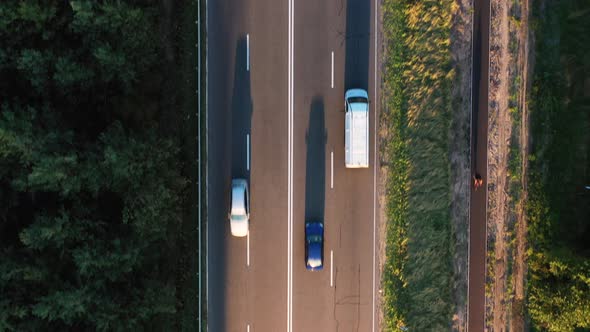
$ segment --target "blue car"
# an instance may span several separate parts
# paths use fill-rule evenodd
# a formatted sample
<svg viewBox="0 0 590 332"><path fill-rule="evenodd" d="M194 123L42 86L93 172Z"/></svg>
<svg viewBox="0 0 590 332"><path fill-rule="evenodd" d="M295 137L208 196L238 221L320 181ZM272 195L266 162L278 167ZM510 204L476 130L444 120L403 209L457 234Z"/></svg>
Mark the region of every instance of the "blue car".
<svg viewBox="0 0 590 332"><path fill-rule="evenodd" d="M311 271L322 270L323 266L323 251L324 229L323 224L319 222L306 222L305 229L305 238L306 242L305 251L306 268Z"/></svg>

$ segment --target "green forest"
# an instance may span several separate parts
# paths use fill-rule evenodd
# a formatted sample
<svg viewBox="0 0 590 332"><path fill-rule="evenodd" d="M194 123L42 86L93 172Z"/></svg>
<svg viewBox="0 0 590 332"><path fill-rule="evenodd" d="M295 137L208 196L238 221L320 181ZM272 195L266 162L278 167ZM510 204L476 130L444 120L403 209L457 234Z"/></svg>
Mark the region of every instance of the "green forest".
<svg viewBox="0 0 590 332"><path fill-rule="evenodd" d="M186 280L186 257L177 253L186 245L182 235L189 180L183 142L186 130L180 130L183 102L182 93L163 88L180 80L171 76L181 58L165 57L168 42L174 56L181 41L165 35L159 6L152 1L25 1L7 0L0 3L0 210L0 331L110 331L181 330L179 315L183 308L183 286Z"/></svg>
<svg viewBox="0 0 590 332"><path fill-rule="evenodd" d="M588 94L588 80L590 72L590 2L583 0L564 0L560 1L535 1L534 12L534 26L537 43L534 79L530 105L531 113L532 152L530 162L528 215L529 219L529 245L528 308L533 330L544 331L590 331L590 191L584 187L590 186L590 98Z"/></svg>

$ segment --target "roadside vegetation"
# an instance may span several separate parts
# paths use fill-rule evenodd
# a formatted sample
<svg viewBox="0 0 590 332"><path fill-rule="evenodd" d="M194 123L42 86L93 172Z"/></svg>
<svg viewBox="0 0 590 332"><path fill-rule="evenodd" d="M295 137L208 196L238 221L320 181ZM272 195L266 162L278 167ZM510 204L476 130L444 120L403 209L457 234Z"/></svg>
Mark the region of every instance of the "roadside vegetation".
<svg viewBox="0 0 590 332"><path fill-rule="evenodd" d="M487 193L487 242L486 299L485 322L487 330L500 330L525 331L523 306L525 297L524 286L525 273L526 221L524 210L527 194L526 178L529 129L526 99L530 85L528 77L529 71L528 61L529 55L529 0L515 0L507 2L493 2L491 6L490 29L490 44L488 136L488 162L487 181L489 189Z"/></svg>
<svg viewBox="0 0 590 332"><path fill-rule="evenodd" d="M382 282L384 301L384 330L389 331L403 331L407 329L415 331L442 331L451 329L453 267L452 263L453 251L452 230L450 216L450 173L449 150L451 99L451 85L454 75L450 60L450 36L452 1L431 1L423 2L386 0L383 4L383 24L385 43L383 110L381 127L383 131L383 156L387 171L386 197L387 201L386 259Z"/></svg>
<svg viewBox="0 0 590 332"><path fill-rule="evenodd" d="M206 311L202 310L202 320L199 320L199 302L206 309L206 299L204 294L199 295L199 282L204 293L206 271L203 263L206 259L205 246L199 247L199 234L204 244L206 230L203 223L199 225L199 214L206 216L206 203L199 200L199 187L204 194L206 188L203 179L206 162L205 146L207 141L197 135L204 135L206 126L205 109L205 72L196 70L205 63L204 27L205 1L194 0L174 1L166 0L170 7L167 25L171 29L169 37L174 44L169 45L178 52L177 58L171 58L168 68L174 68L174 71L168 73L170 84L164 94L176 97L171 100L170 110L175 113L178 106L180 111L173 122L168 121L172 126L169 130L174 131L181 127L182 144L183 175L189 180L181 225L178 236L178 243L169 254L171 260L177 261L176 272L178 315L175 320L182 331L199 331L199 326L206 331ZM196 46L199 41L198 35L199 31L195 23L201 24L201 58ZM202 112L200 121L201 131L198 130L199 122L196 115L200 104ZM199 163L202 169L201 179L198 172ZM200 160L198 152L200 147L202 152ZM199 267L199 254L202 259ZM200 89L197 80L201 80Z"/></svg>
<svg viewBox="0 0 590 332"><path fill-rule="evenodd" d="M195 164L184 151L191 129L186 122L188 98L183 92L183 76L173 77L184 58L176 53L185 44L164 25L163 4L145 1L51 1L47 2L6 0L0 6L0 233L0 331L136 331L145 330L178 331L196 326L196 306L186 309L186 296L193 296L192 303L199 301L188 281L199 250L190 243L197 223L194 217L190 234L186 225L191 186L199 185L190 170ZM195 86L187 88L195 99ZM186 319L188 309L194 313ZM191 29L196 31L192 17Z"/></svg>
<svg viewBox="0 0 590 332"><path fill-rule="evenodd" d="M523 331L526 327L526 319L524 307L526 295L525 288L527 266L526 261L527 227L526 203L528 199L528 155L530 140L530 119L527 99L530 95L530 76L531 72L529 63L531 56L530 46L531 42L530 14L531 0L512 1L509 16L510 37L509 46L511 63L508 107L512 122L512 127L508 159L508 194L510 198L509 205L510 212L507 233L507 263L505 297L509 304L503 307L507 315L505 319L506 329L513 331Z"/></svg>
<svg viewBox="0 0 590 332"><path fill-rule="evenodd" d="M588 81L590 70L590 5L587 1L575 0L557 1L537 1L534 8L537 42L535 71L531 104L531 118L533 141L530 162L528 214L529 218L529 235L528 264L529 268L527 308L534 331L572 331L590 328L590 223L590 191L584 188L590 185L590 161L588 152L590 148L590 113L588 89Z"/></svg>

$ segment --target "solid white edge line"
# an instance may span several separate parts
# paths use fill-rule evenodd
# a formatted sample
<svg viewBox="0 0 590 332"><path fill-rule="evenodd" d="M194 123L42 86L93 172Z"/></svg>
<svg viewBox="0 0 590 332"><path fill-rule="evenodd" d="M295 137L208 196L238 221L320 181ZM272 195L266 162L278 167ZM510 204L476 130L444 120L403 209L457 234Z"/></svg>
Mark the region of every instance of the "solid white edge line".
<svg viewBox="0 0 590 332"><path fill-rule="evenodd" d="M250 69L250 43L249 34L247 34L246 37L247 46L246 63L246 70L249 71Z"/></svg>
<svg viewBox="0 0 590 332"><path fill-rule="evenodd" d="M375 295L376 279L376 201L376 189L377 155L378 151L377 150L377 106L379 103L377 97L377 88L378 90L377 81L377 45L378 25L377 27L378 3L376 0L374 2L374 75L374 118L374 162L373 166L374 170L373 179L373 194L374 198L373 207L373 253L372 286L372 332L375 332L375 314L376 299Z"/></svg>
<svg viewBox="0 0 590 332"><path fill-rule="evenodd" d="M247 328L247 332L250 332L250 326L248 323Z"/></svg>
<svg viewBox="0 0 590 332"><path fill-rule="evenodd" d="M287 64L287 332L289 332L289 313L291 309L291 304L289 294L289 285L291 282L291 276L289 268L290 247L291 235L289 226L291 215L290 213L291 209L291 0L289 0L289 9L288 26L287 37L289 40L287 44L288 49L287 56L288 59Z"/></svg>
<svg viewBox="0 0 590 332"><path fill-rule="evenodd" d="M247 134L246 141L247 148L246 146L247 152L247 169L249 172L250 168L250 134Z"/></svg>
<svg viewBox="0 0 590 332"><path fill-rule="evenodd" d="M331 151L331 189L335 188L334 187L334 164L333 151Z"/></svg>
<svg viewBox="0 0 590 332"><path fill-rule="evenodd" d="M291 154L291 171L290 175L291 187L290 225L289 223L290 230L290 262L289 260L290 268L290 275L291 273L289 289L291 305L290 303L289 328L289 332L293 332L293 281L294 279L293 270L293 200L294 184L293 179L294 169L293 165L294 155L294 0L291 0L291 9L290 7L291 15L291 65L290 69L291 87L290 111L291 121L291 144L290 148Z"/></svg>
<svg viewBox="0 0 590 332"><path fill-rule="evenodd" d="M289 272L289 259L290 253L289 248L289 244L291 240L291 235L289 232L290 212L291 208L291 132L291 0L288 1L289 7L288 11L289 11L287 35L288 41L287 46L288 50L287 55L288 60L287 61L287 332L289 332L289 313L291 309L291 304L289 296L289 285L291 282L291 276Z"/></svg>
<svg viewBox="0 0 590 332"><path fill-rule="evenodd" d="M250 266L250 241L249 230L247 233L247 266Z"/></svg>
<svg viewBox="0 0 590 332"><path fill-rule="evenodd" d="M292 332L292 244L292 223L293 187L293 128L293 42L293 0L288 0L288 11L289 15L288 20L288 204L287 233L288 235L287 248L287 332Z"/></svg>
<svg viewBox="0 0 590 332"><path fill-rule="evenodd" d="M332 50L331 55L331 88L334 88L334 53Z"/></svg>
<svg viewBox="0 0 590 332"><path fill-rule="evenodd" d="M331 250L330 253L330 287L333 287L333 250Z"/></svg>
<svg viewBox="0 0 590 332"><path fill-rule="evenodd" d="M289 184L288 188L289 192L288 195L289 199L288 210L288 226L287 224L288 232L288 259L287 263L288 279L287 291L288 293L288 307L287 328L287 332L291 332L290 326L292 307L291 291L290 288L292 282L291 265L292 254L291 249L291 243L292 239L291 230L291 207L293 198L292 197L292 181L291 177L292 171L292 153L291 149L292 141L292 129L291 104L292 95L291 88L292 81L291 72L291 30L291 6L289 2L289 74L288 72L289 80L289 103L288 107L289 125L288 134L289 132L288 151L289 155L288 178Z"/></svg>

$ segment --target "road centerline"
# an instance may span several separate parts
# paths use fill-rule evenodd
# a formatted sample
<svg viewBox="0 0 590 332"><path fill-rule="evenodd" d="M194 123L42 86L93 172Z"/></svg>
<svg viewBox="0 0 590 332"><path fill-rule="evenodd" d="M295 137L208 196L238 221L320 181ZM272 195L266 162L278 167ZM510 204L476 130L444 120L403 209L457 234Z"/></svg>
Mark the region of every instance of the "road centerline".
<svg viewBox="0 0 590 332"><path fill-rule="evenodd" d="M330 287L333 287L333 250L331 250L330 253Z"/></svg>
<svg viewBox="0 0 590 332"><path fill-rule="evenodd" d="M331 189L333 189L334 185L334 164L333 151L331 151Z"/></svg>
<svg viewBox="0 0 590 332"><path fill-rule="evenodd" d="M331 88L334 88L334 53L332 50L331 55Z"/></svg>
<svg viewBox="0 0 590 332"><path fill-rule="evenodd" d="M247 48L246 57L246 70L249 71L250 71L250 41L249 34L247 34L246 37L246 44Z"/></svg>

